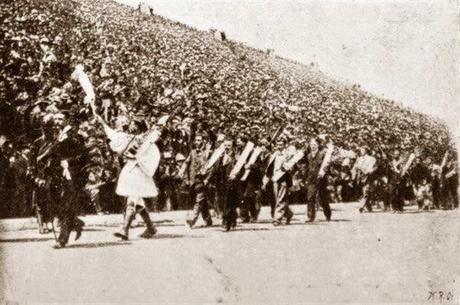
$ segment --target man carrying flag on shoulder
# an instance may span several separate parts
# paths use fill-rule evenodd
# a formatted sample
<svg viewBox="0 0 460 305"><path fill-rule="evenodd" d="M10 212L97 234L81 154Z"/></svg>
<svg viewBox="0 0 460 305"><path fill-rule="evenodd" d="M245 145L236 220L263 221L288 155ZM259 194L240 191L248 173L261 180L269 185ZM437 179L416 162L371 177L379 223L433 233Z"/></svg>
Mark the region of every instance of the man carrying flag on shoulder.
<svg viewBox="0 0 460 305"><path fill-rule="evenodd" d="M332 154L331 145L326 149L321 150L317 138L312 138L309 143L309 151L306 156L307 166L306 180L307 190L307 222L313 222L316 217L316 206L318 202L321 207L327 221L330 221L331 217L331 209L327 199L327 189L326 191L327 182L325 178L326 173Z"/></svg>
<svg viewBox="0 0 460 305"><path fill-rule="evenodd" d="M286 220L286 225L289 225L293 215L293 213L289 207L287 199L288 191L289 187L291 186L292 180L289 172L291 168L287 164L289 156L286 147L286 139L282 138L278 138L276 142L275 150L269 159L267 168L266 170L262 188L270 187L270 181L273 189L275 205L273 219L273 225L276 226L280 225L284 217Z"/></svg>

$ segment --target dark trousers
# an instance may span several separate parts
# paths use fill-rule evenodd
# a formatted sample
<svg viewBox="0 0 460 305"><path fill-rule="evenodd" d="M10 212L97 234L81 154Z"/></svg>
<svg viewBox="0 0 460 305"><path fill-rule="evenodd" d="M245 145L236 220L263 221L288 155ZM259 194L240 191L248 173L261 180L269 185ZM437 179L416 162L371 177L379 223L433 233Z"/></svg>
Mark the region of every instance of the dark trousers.
<svg viewBox="0 0 460 305"><path fill-rule="evenodd" d="M381 189L382 195L382 199L384 206L384 211L389 210L391 205L390 194L389 190L390 188L388 183L382 183L381 187L383 188Z"/></svg>
<svg viewBox="0 0 460 305"><path fill-rule="evenodd" d="M445 201L447 202L450 198L453 202L452 208L458 208L459 206L458 186L458 177L456 176L450 178L446 180L445 185L445 190L446 196Z"/></svg>
<svg viewBox="0 0 460 305"><path fill-rule="evenodd" d="M222 225L227 228L231 228L236 227L237 221L237 209L239 202L240 198L240 194L238 192L238 186L237 182L229 182L226 186L226 194L224 202L222 220Z"/></svg>
<svg viewBox="0 0 460 305"><path fill-rule="evenodd" d="M261 205L266 205L270 206L271 217L274 218L275 214L276 200L273 188L273 184L271 181L266 184L264 188L261 189L260 199Z"/></svg>
<svg viewBox="0 0 460 305"><path fill-rule="evenodd" d="M58 243L62 245L66 245L68 243L71 232L78 229L79 228L83 227L84 223L83 221L78 218L75 214L67 214L63 215L58 215L58 218L60 226L60 230L58 238Z"/></svg>
<svg viewBox="0 0 460 305"><path fill-rule="evenodd" d="M60 226L60 230L58 238L58 243L65 246L68 242L71 232L75 230L81 229L84 223L77 216L80 209L80 205L79 194L74 186L71 181L67 181L62 184L61 199L57 208L57 216Z"/></svg>
<svg viewBox="0 0 460 305"><path fill-rule="evenodd" d="M442 206L440 206L441 200L441 193L439 180L434 180L432 183L432 188L433 204L434 208L438 209Z"/></svg>
<svg viewBox="0 0 460 305"><path fill-rule="evenodd" d="M218 184L214 189L214 209L216 213L219 217L222 216L223 212L225 199L226 195L225 186Z"/></svg>
<svg viewBox="0 0 460 305"><path fill-rule="evenodd" d="M402 212L404 208L404 191L403 184L401 183L393 183L390 187L390 199L391 205L393 210L396 211Z"/></svg>
<svg viewBox="0 0 460 305"><path fill-rule="evenodd" d="M171 182L167 182L167 183L162 184L160 190L159 188L158 203L159 207L161 210L165 210L169 211L172 210L176 210L178 205L177 194L176 189L176 185Z"/></svg>
<svg viewBox="0 0 460 305"><path fill-rule="evenodd" d="M326 183L325 179L321 179L313 183L307 184L307 219L310 221L314 221L316 217L316 204L318 203L321 207L325 216L328 221L331 219L331 214L332 214L330 206L328 200L327 192L325 183Z"/></svg>
<svg viewBox="0 0 460 305"><path fill-rule="evenodd" d="M260 210L261 194L260 190L257 185L252 184L248 184L245 189L243 197L242 204L240 208L240 215L244 222L247 222L251 220L257 220Z"/></svg>
<svg viewBox="0 0 460 305"><path fill-rule="evenodd" d="M274 223L280 223L283 218L290 219L294 215L289 206L287 198L288 190L288 184L284 181L282 182L273 182L273 190L275 197L275 208L274 215L273 219Z"/></svg>

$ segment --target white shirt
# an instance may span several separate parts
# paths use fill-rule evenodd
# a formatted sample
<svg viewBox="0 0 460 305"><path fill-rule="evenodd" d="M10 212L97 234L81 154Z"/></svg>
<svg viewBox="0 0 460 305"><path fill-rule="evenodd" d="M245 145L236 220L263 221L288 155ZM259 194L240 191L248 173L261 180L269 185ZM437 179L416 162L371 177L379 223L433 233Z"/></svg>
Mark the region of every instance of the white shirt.
<svg viewBox="0 0 460 305"><path fill-rule="evenodd" d="M277 152L277 153L273 162L274 162L274 171L277 171L281 169L282 165L284 162L284 154L280 152Z"/></svg>

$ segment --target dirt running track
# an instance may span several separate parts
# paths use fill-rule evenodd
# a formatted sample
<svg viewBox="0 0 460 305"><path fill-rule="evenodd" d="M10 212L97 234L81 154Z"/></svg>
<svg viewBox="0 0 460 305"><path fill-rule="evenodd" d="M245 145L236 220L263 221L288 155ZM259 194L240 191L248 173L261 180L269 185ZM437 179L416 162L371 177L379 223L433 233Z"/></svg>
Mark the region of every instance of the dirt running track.
<svg viewBox="0 0 460 305"><path fill-rule="evenodd" d="M419 212L412 208L405 214L380 213L382 212L358 214L356 204L335 204L333 208L333 221L326 223L321 213L317 222L305 225L304 206L294 206L296 214L292 225L275 227L270 224L267 209L262 210L261 223L238 226L236 231L224 234L219 227L188 229L181 221L159 226L158 237L145 241L136 236L142 232L142 228L131 229L132 239L128 242L117 241L112 235L116 227L89 227L78 242L72 241L67 249L52 250L53 240L52 234L40 235L34 230L3 232L0 236L1 265L0 270L0 304L84 302L99 303L123 302L133 304L142 302L155 303L264 303L281 304L292 303L351 302L365 304L392 302L402 303L457 304L460 298L460 212L456 211ZM444 292L441 303L439 291Z"/></svg>

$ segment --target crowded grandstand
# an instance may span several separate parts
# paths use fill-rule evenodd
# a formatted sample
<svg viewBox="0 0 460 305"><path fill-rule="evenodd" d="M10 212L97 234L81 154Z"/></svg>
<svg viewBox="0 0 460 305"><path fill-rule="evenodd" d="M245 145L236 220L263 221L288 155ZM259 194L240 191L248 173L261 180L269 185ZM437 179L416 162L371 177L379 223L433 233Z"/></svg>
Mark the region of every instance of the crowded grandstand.
<svg viewBox="0 0 460 305"><path fill-rule="evenodd" d="M287 202L305 204L308 196L308 155L315 145L330 152L330 161L324 175L321 200L332 202L364 201L361 211L371 211L376 208L401 212L404 205L418 204L421 209L448 209L458 207L457 155L446 125L434 118L411 110L394 101L382 98L361 90L358 85L349 86L333 80L312 66L275 56L270 52L255 49L230 39L216 39L215 33L201 31L155 14L153 10L146 14L110 0L15 0L1 3L0 139L0 217L28 217L49 209L59 198L50 196L53 175L61 177L61 167L44 170L40 150L47 142L54 142L63 129L57 121L64 121L80 141L83 155L78 161L80 213L118 213L124 210L124 199L115 193L117 180L126 160L112 150L103 127L135 135L148 131L165 117L157 144L161 153L161 160L153 178L159 193L149 205L155 210L193 209L198 194L205 193L215 216L222 214L225 191L220 189L222 182L217 174L206 181L206 190L196 190L182 169L191 159L198 139L209 157L225 142L228 150L239 149L241 153L250 142L268 155L280 144L292 156L304 149L305 155L289 171ZM253 185L246 182L243 192L259 205L277 205L262 191L265 161L259 160L260 169ZM244 198L235 198L243 221L257 221L257 211L250 212ZM80 75L86 75L95 96L89 96L82 84ZM366 160L372 160L372 169L366 170Z"/></svg>

